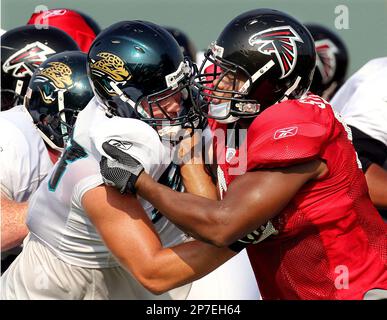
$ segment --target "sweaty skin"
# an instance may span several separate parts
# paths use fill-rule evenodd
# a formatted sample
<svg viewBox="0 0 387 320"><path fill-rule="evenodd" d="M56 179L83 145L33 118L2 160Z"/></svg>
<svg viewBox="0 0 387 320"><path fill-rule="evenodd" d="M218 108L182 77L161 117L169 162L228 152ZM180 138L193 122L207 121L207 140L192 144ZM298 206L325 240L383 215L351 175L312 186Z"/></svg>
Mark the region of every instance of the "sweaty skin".
<svg viewBox="0 0 387 320"><path fill-rule="evenodd" d="M214 246L198 241L192 241L169 248L163 248L157 233L147 215L137 199L132 196L122 195L112 187L99 186L85 193L82 200L82 204L109 249L123 266L146 288L155 294L160 294L171 289L196 280L212 271L236 254L228 249L220 249Z"/></svg>
<svg viewBox="0 0 387 320"><path fill-rule="evenodd" d="M28 206L28 202L23 202L19 203L15 201L10 200L6 197L2 195L1 199L1 250L2 252L13 248L21 244L23 240L28 233L28 229L26 225L26 218Z"/></svg>

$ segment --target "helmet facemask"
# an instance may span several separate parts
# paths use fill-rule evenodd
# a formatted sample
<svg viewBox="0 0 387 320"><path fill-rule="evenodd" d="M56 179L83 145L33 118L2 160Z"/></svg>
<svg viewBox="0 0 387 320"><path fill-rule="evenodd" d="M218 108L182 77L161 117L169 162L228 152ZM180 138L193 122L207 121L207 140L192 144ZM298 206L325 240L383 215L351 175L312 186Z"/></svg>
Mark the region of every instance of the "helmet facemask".
<svg viewBox="0 0 387 320"><path fill-rule="evenodd" d="M126 105L126 108L132 109L136 117L142 121L147 123L157 131L161 138L173 139L173 137L182 127L195 129L199 127L200 123L200 118L195 112L195 101L192 89L194 70L191 61L187 60L180 64L178 69L174 72L165 76L166 87L159 91L146 95L141 96L137 99L131 99L128 93L123 92L118 86L111 82L110 85L115 92ZM170 112L167 110L170 103L178 103L179 107L177 112ZM119 110L123 109L115 107L116 111L112 110L112 114L116 114L120 116Z"/></svg>
<svg viewBox="0 0 387 320"><path fill-rule="evenodd" d="M251 75L245 68L222 57L223 53L223 48L216 45L212 44L207 52L204 54L205 58L196 77L196 85L203 100L197 102L198 107L198 111L206 117L215 119L220 122L233 122L241 118L246 118L255 117L260 111L260 103L255 99L250 99L250 93L254 82L270 68L271 66L260 69L258 75ZM232 81L232 87L228 90L220 88L220 85L225 78ZM223 103L217 103L220 99ZM243 85L239 84L242 80ZM206 67L211 64L211 67Z"/></svg>
<svg viewBox="0 0 387 320"><path fill-rule="evenodd" d="M40 132L44 141L53 149L61 152L71 136L76 119L81 108L77 108L65 107L63 91L58 92L59 107L59 112L48 114L40 113L35 109L29 111L36 126ZM30 101L27 94L24 101L24 105L29 109Z"/></svg>

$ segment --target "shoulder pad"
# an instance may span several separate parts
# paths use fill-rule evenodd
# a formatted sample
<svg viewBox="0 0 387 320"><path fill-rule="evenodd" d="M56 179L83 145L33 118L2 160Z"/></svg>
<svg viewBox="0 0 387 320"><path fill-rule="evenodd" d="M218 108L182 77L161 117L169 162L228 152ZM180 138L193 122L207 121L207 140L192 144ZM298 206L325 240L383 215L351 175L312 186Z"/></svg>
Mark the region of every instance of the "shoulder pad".
<svg viewBox="0 0 387 320"><path fill-rule="evenodd" d="M91 133L90 137L99 155L103 155L108 157L102 149L102 144L107 141L111 141L120 146L122 151L126 152L139 161L146 171L152 175L155 170L158 171L157 167L163 165L168 166L170 162L169 145L163 144L155 130L147 124L137 119L116 117L109 118L105 117L100 126L95 126Z"/></svg>
<svg viewBox="0 0 387 320"><path fill-rule="evenodd" d="M328 137L328 132L330 128L329 121L330 117L328 114L324 117L324 112L318 107L306 104L298 100L290 100L270 107L257 117L248 129L247 136L247 148L248 170L263 167L283 167L298 163L304 162L318 157L324 143Z"/></svg>

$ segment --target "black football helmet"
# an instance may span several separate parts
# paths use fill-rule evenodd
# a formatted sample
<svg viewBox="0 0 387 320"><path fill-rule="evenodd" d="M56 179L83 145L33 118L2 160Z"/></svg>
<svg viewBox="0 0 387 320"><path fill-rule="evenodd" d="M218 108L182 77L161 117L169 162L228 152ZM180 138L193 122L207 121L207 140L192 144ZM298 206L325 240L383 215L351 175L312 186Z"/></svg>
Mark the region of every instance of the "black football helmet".
<svg viewBox="0 0 387 320"><path fill-rule="evenodd" d="M191 61L195 62L196 58L196 49L194 44L193 43L185 33L180 30L176 28L167 26L168 27L164 27L167 31L171 33L180 46L184 56L188 57Z"/></svg>
<svg viewBox="0 0 387 320"><path fill-rule="evenodd" d="M72 128L79 112L86 106L93 96L93 92L87 74L86 66L87 62L87 55L79 51L68 51L54 55L45 61L34 73L30 81L25 98L25 106L31 115L45 142L52 148L61 151L65 145L72 132Z"/></svg>
<svg viewBox="0 0 387 320"><path fill-rule="evenodd" d="M224 29L216 41L205 54L205 58L200 68L196 84L203 99L198 111L209 117L226 122L232 122L244 117L253 117L266 108L286 98L291 99L300 97L307 92L311 82L315 65L316 55L313 39L307 29L294 18L287 14L276 10L266 9L257 9L243 13L232 20ZM218 81L227 76L233 80L233 90L223 90L213 84L214 80ZM217 105L211 103L213 98L219 98L219 94L227 96L221 98L227 102ZM245 80L244 85L238 90L236 82L236 76ZM208 67L209 63L213 64Z"/></svg>
<svg viewBox="0 0 387 320"><path fill-rule="evenodd" d="M322 25L312 24L305 24L314 39L317 54L316 67L310 90L312 92L323 97L325 100L330 100L344 82L347 72L349 61L348 51L344 43L340 37L332 31Z"/></svg>
<svg viewBox="0 0 387 320"><path fill-rule="evenodd" d="M194 101L190 86L193 82L192 67L189 61L185 60L178 44L171 34L162 27L152 23L138 20L119 22L107 28L99 34L92 45L88 54L88 70L95 94L107 108L107 115L138 118L155 128L160 126L194 125L198 118L192 105ZM180 98L180 112L174 116L169 115L162 106L164 100L179 94ZM154 113L157 108L157 113L162 112L164 118L156 117ZM145 109L144 105L151 106Z"/></svg>
<svg viewBox="0 0 387 320"><path fill-rule="evenodd" d="M30 79L35 69L41 65L46 59L55 54L68 50L80 50L75 41L64 32L54 27L46 29L38 29L31 25L11 29L1 36L1 90L2 102L1 104L2 110L6 110L18 104L21 104L27 88Z"/></svg>

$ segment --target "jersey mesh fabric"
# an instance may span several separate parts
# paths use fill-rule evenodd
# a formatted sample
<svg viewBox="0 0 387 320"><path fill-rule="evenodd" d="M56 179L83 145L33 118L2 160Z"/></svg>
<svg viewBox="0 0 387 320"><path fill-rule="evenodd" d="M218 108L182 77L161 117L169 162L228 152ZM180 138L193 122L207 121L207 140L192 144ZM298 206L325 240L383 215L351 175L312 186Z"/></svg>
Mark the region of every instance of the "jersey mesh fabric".
<svg viewBox="0 0 387 320"><path fill-rule="evenodd" d="M361 299L368 290L375 288L387 289L386 255L387 241L387 228L370 201L365 179L357 163L356 155L345 128L335 117L329 105L317 105L307 101L289 101L266 109L252 124L248 129L247 148L247 170L252 171L261 168L283 167L317 158L324 159L330 172L317 180L311 181L305 184L282 212L272 220L274 227L279 231L278 235L273 235L258 244L248 246L248 252L263 299ZM236 177L229 174L232 165L227 162L221 167L228 185ZM278 129L298 127L282 139L275 139Z"/></svg>

